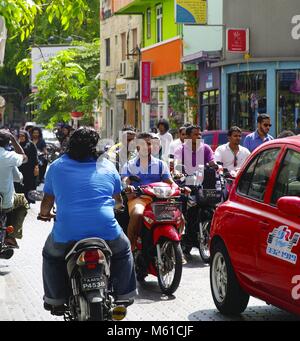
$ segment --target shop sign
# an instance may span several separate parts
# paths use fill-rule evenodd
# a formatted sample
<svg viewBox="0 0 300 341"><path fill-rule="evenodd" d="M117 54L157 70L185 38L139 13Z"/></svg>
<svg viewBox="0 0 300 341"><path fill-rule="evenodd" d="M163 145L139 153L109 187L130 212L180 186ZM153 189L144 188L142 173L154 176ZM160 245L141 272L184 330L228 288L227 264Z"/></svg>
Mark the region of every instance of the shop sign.
<svg viewBox="0 0 300 341"><path fill-rule="evenodd" d="M207 23L207 0L175 0L175 19L176 23L193 24L197 24L206 25Z"/></svg>
<svg viewBox="0 0 300 341"><path fill-rule="evenodd" d="M142 61L141 64L140 71L141 69L141 78L140 76L141 82L141 94L140 99L141 97L141 103L150 103L151 101L151 62L146 61Z"/></svg>
<svg viewBox="0 0 300 341"><path fill-rule="evenodd" d="M249 51L249 29L237 29L231 28L226 30L227 44L227 52L236 53L248 53Z"/></svg>

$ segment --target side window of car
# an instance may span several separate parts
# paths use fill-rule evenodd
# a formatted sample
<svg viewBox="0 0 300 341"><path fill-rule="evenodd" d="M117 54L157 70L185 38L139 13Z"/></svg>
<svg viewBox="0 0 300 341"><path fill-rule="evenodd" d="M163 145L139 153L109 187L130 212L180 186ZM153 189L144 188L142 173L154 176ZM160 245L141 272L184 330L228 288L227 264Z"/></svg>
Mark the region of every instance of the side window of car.
<svg viewBox="0 0 300 341"><path fill-rule="evenodd" d="M286 154L282 162L278 173L271 200L271 204L276 204L279 198L286 196L300 196L300 153L294 150L289 149Z"/></svg>
<svg viewBox="0 0 300 341"><path fill-rule="evenodd" d="M254 158L243 174L239 181L238 188L238 192L249 197L259 201L263 201L268 182L273 170L280 149L278 148L264 151Z"/></svg>
<svg viewBox="0 0 300 341"><path fill-rule="evenodd" d="M210 146L213 144L213 134L209 134L211 133L203 135L202 136L203 141L204 139L204 143Z"/></svg>

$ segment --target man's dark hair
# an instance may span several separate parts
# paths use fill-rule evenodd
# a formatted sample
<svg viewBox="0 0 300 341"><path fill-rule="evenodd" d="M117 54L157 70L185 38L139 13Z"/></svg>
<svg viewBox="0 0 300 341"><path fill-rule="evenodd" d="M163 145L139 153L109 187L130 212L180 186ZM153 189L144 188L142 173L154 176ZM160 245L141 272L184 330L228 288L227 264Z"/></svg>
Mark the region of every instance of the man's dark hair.
<svg viewBox="0 0 300 341"><path fill-rule="evenodd" d="M295 136L295 133L290 130L285 130L283 131L279 134L277 138L284 138L292 136Z"/></svg>
<svg viewBox="0 0 300 341"><path fill-rule="evenodd" d="M160 125L163 125L165 127L166 133L169 129L169 122L165 119L160 119L157 124L157 128L159 128Z"/></svg>
<svg viewBox="0 0 300 341"><path fill-rule="evenodd" d="M0 130L0 147L6 148L4 147L8 146L10 139L8 134L4 132L1 132Z"/></svg>
<svg viewBox="0 0 300 341"><path fill-rule="evenodd" d="M141 132L143 133L139 133L137 136L137 139L144 139L148 138L152 139L153 138L151 134L146 132Z"/></svg>
<svg viewBox="0 0 300 341"><path fill-rule="evenodd" d="M200 130L201 132L201 127L196 125L191 125L187 127L186 130L186 135L190 136L192 133L194 129Z"/></svg>
<svg viewBox="0 0 300 341"><path fill-rule="evenodd" d="M257 123L261 123L264 121L262 120L268 119L270 120L271 119L269 114L265 114L266 113L262 114L259 114L257 118Z"/></svg>
<svg viewBox="0 0 300 341"><path fill-rule="evenodd" d="M66 151L69 157L77 161L83 161L89 158L93 158L97 159L98 155L96 149L97 144L100 138L99 134L93 128L87 127L81 127L73 132L69 140L68 145Z"/></svg>
<svg viewBox="0 0 300 341"><path fill-rule="evenodd" d="M186 130L186 127L183 126L179 128L179 133L180 133L184 130Z"/></svg>
<svg viewBox="0 0 300 341"><path fill-rule="evenodd" d="M127 132L125 131L134 132L135 134L136 131L134 127L130 125L126 125L128 126L124 126L122 129L122 132Z"/></svg>
<svg viewBox="0 0 300 341"><path fill-rule="evenodd" d="M233 136L231 135L235 132L239 132L238 133L242 134L242 130L238 127L236 126L234 126L230 128L228 132L228 137Z"/></svg>

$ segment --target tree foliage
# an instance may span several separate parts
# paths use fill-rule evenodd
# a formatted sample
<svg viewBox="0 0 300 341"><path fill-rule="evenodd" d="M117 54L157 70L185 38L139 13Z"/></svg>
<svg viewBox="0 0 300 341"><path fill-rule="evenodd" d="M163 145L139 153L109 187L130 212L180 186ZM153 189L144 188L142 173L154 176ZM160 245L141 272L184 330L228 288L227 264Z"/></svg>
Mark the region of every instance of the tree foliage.
<svg viewBox="0 0 300 341"><path fill-rule="evenodd" d="M84 22L85 12L89 10L88 0L50 0L52 1L44 0L0 0L0 15L4 17L5 19L9 34L12 37L19 37L21 41L29 37L35 26L35 20L38 14L46 14L50 24L55 19L59 20L64 30L67 30L72 22L76 21L80 25Z"/></svg>
<svg viewBox="0 0 300 341"><path fill-rule="evenodd" d="M99 72L99 56L100 44L98 39L93 44L76 42L81 46L66 50L60 52L48 62L42 64L43 69L38 75L36 81L38 92L32 95L32 101L37 107L35 112L36 120L42 123L49 123L52 125L59 121L69 121L71 111L80 111L84 112L87 119L91 117L95 100L99 100L101 95L99 91L100 87L99 81L97 76Z"/></svg>

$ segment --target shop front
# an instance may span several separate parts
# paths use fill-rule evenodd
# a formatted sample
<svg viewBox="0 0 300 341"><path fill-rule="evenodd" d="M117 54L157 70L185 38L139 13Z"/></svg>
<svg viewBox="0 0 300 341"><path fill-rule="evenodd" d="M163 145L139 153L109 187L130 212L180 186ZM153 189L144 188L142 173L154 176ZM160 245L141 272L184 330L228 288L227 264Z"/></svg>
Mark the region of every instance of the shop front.
<svg viewBox="0 0 300 341"><path fill-rule="evenodd" d="M235 124L244 130L254 131L256 128L256 120L258 115L262 113L268 113L271 117L272 125L270 133L276 137L282 130L294 130L297 118L300 117L300 61L294 61L276 60L278 61L266 62L243 63L232 65L227 65L222 67L222 129L228 129Z"/></svg>
<svg viewBox="0 0 300 341"><path fill-rule="evenodd" d="M199 106L200 110L199 121L202 130L216 130L220 129L221 125L220 106L220 72L219 68L209 68L210 62L205 62L200 64L199 65L199 89L198 87L199 95Z"/></svg>

